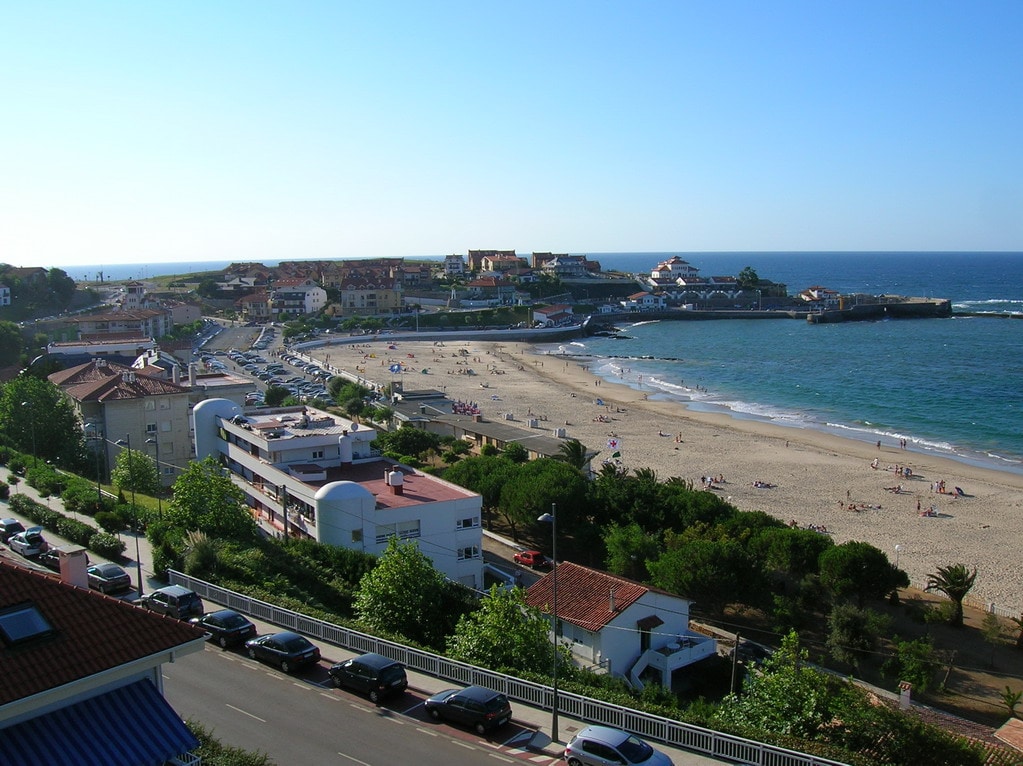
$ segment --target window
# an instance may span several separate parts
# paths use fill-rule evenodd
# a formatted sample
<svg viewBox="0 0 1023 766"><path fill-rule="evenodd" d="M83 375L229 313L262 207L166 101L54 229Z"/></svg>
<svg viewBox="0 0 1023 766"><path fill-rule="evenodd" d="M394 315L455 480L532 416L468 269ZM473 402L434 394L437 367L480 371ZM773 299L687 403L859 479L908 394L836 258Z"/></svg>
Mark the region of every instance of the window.
<svg viewBox="0 0 1023 766"><path fill-rule="evenodd" d="M458 561L476 559L480 556L478 546L467 546L469 547L459 548L457 552L457 557Z"/></svg>
<svg viewBox="0 0 1023 766"><path fill-rule="evenodd" d="M317 450L312 453L312 459L317 460L322 460L324 457L324 450Z"/></svg>
<svg viewBox="0 0 1023 766"><path fill-rule="evenodd" d="M34 603L23 603L0 612L0 637L6 645L10 646L47 636L54 632L54 628L42 614Z"/></svg>
<svg viewBox="0 0 1023 766"><path fill-rule="evenodd" d="M469 517L467 518L456 520L456 529L469 529L478 527L480 523L478 516Z"/></svg>
<svg viewBox="0 0 1023 766"><path fill-rule="evenodd" d="M393 524L377 525L375 539L377 544L385 544L392 536L396 536L401 540L417 538L421 537L420 523L418 519Z"/></svg>
<svg viewBox="0 0 1023 766"><path fill-rule="evenodd" d="M361 543L363 539L363 529L353 529L351 532L351 541L354 543Z"/></svg>
<svg viewBox="0 0 1023 766"><path fill-rule="evenodd" d="M146 423L146 434L156 434L157 430L157 423Z"/></svg>

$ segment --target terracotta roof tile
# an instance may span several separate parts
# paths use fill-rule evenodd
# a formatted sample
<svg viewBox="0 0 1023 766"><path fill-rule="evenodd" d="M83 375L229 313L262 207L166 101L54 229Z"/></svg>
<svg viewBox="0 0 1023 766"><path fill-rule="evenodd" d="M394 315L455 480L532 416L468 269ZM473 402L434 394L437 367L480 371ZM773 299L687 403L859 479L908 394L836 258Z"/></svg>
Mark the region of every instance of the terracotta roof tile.
<svg viewBox="0 0 1023 766"><path fill-rule="evenodd" d="M616 615L639 599L651 589L639 583L568 562L562 562L557 565L558 585L558 618L591 631L597 631L606 626ZM527 604L547 613L551 612L553 597L553 576L550 572L527 589ZM612 612L612 591L614 607Z"/></svg>
<svg viewBox="0 0 1023 766"><path fill-rule="evenodd" d="M0 706L201 639L205 632L188 623L157 615L123 601L61 582L58 577L0 561L0 610L27 602L33 603L56 630L54 635L18 646L8 647L0 643Z"/></svg>

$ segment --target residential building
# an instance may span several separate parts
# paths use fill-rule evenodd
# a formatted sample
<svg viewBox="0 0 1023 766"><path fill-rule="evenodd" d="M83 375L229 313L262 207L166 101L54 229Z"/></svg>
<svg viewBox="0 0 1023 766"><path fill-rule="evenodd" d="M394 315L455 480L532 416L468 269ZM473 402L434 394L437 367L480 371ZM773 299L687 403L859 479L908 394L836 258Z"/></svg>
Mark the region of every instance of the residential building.
<svg viewBox="0 0 1023 766"><path fill-rule="evenodd" d="M677 278L684 277L691 278L699 276L699 269L678 256L675 256L667 260L661 262L651 271L650 278L651 282L657 285L661 285L676 282Z"/></svg>
<svg viewBox="0 0 1023 766"><path fill-rule="evenodd" d="M11 290L9 286L5 285L0 285L0 307L11 306Z"/></svg>
<svg viewBox="0 0 1023 766"><path fill-rule="evenodd" d="M343 278L339 284L340 308L336 313L341 316L369 316L401 313L403 301L402 281L380 274L365 277L353 275Z"/></svg>
<svg viewBox="0 0 1023 766"><path fill-rule="evenodd" d="M47 377L69 397L79 416L92 447L104 454L107 467L114 465L118 453L128 445L155 458L158 450L161 481L166 486L172 484L191 458L190 421L191 393L189 388L178 383L138 373L131 368L101 359L93 359L86 363L51 374Z"/></svg>
<svg viewBox="0 0 1023 766"><path fill-rule="evenodd" d="M81 340L101 340L107 338L158 338L169 333L174 328L170 310L144 308L133 310L113 311L73 317L66 320L71 324L76 326Z"/></svg>
<svg viewBox="0 0 1023 766"><path fill-rule="evenodd" d="M485 301L492 305L509 305L513 303L516 290L514 283L508 280L488 276L475 279L467 284L468 298L472 301Z"/></svg>
<svg viewBox="0 0 1023 766"><path fill-rule="evenodd" d="M280 279L274 284L270 294L270 318L275 320L284 315L292 317L314 314L325 308L327 297L326 291L311 279L294 278L296 279Z"/></svg>
<svg viewBox="0 0 1023 766"><path fill-rule="evenodd" d="M637 582L569 562L558 562L556 566L558 635L560 640L584 666L601 666L609 674L624 678L636 688L643 688L642 676L652 676L666 689L672 688L671 675L675 671L716 654L716 641L689 628L690 600ZM549 616L552 612L554 573L548 573L528 589L526 602Z"/></svg>
<svg viewBox="0 0 1023 766"><path fill-rule="evenodd" d="M516 257L516 250L468 250L468 269L472 272L479 272L483 270L483 259L502 255Z"/></svg>
<svg viewBox="0 0 1023 766"><path fill-rule="evenodd" d="M270 321L271 315L271 299L270 294L261 290L242 297L235 301L235 305L238 311L246 321L256 322L261 323Z"/></svg>
<svg viewBox="0 0 1023 766"><path fill-rule="evenodd" d="M446 577L476 589L483 587L481 497L456 485L386 459L371 449L375 430L307 406L244 409L225 399L210 399L194 408L195 458L215 457L228 470L233 481L242 489L258 523L269 530L375 554L383 553L391 537L416 541L420 549Z"/></svg>
<svg viewBox="0 0 1023 766"><path fill-rule="evenodd" d="M815 311L820 311L838 309L840 306L840 293L834 290L820 286L812 286L798 293L798 299Z"/></svg>
<svg viewBox="0 0 1023 766"><path fill-rule="evenodd" d="M647 311L663 309L666 303L663 295L641 291L628 296L625 300L620 302L623 308L627 311Z"/></svg>
<svg viewBox="0 0 1023 766"><path fill-rule="evenodd" d="M527 266L526 260L513 254L499 253L484 255L481 261L481 272L488 273L494 275L503 273L513 269L526 268Z"/></svg>
<svg viewBox="0 0 1023 766"><path fill-rule="evenodd" d="M453 254L445 256L443 271L444 275L450 277L462 277L466 272L466 265L464 257L458 254Z"/></svg>
<svg viewBox="0 0 1023 766"><path fill-rule="evenodd" d="M588 262L585 256L558 255L545 260L540 268L541 272L553 275L563 279L580 278L589 276Z"/></svg>
<svg viewBox="0 0 1023 766"><path fill-rule="evenodd" d="M533 308L533 321L546 326L555 326L563 324L569 324L575 320L573 307L566 304L557 304L537 309Z"/></svg>
<svg viewBox="0 0 1023 766"><path fill-rule="evenodd" d="M179 661L205 647L205 632L189 623L168 619L88 589L85 550L77 545L60 549L62 574L60 578L0 560L0 717L1 762L16 764L123 764L127 766L148 766L152 764L198 764L200 760L189 752L200 744L164 698L162 664Z"/></svg>

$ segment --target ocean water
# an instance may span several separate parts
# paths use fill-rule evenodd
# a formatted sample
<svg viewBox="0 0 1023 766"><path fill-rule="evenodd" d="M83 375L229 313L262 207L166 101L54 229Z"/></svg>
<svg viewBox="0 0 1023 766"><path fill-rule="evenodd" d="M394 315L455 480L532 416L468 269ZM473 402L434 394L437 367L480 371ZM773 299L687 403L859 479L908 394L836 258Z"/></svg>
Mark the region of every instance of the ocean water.
<svg viewBox="0 0 1023 766"><path fill-rule="evenodd" d="M737 418L761 419L796 428L813 428L868 442L908 440L909 450L938 454L981 466L1023 474L1023 319L1001 318L995 313L1023 313L1023 254L910 253L760 254L687 254L679 254L706 274L733 274L750 265L764 278L787 283L790 295L815 284L846 292L888 293L952 299L955 310L991 312L990 316L812 325L800 320L758 320L638 322L621 327L631 340L592 338L541 348L549 352L593 355L589 365L595 374L643 389L653 399L673 400L693 409L725 412ZM606 254L598 257L604 267L634 272L647 271L669 254Z"/></svg>

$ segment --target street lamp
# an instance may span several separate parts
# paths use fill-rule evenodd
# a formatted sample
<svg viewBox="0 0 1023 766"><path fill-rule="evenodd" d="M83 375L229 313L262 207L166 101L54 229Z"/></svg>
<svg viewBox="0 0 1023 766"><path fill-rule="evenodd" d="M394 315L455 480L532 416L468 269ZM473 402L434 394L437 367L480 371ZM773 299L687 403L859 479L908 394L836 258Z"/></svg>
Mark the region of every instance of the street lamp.
<svg viewBox="0 0 1023 766"><path fill-rule="evenodd" d="M154 436L145 440L147 444L153 444L155 447L155 461L157 469L158 479L157 495L158 503L158 518L162 521L162 493L163 489L162 472L160 461L159 442L155 432Z"/></svg>
<svg viewBox="0 0 1023 766"><path fill-rule="evenodd" d="M131 481L131 498L133 521L133 530L135 538L136 556L137 576L138 584L137 591L140 598L143 596L143 582L141 558L140 554L138 518L135 494L136 473L135 458L132 452L130 434L126 434L125 440L117 440L115 443L119 446L126 447L128 452L129 474Z"/></svg>
<svg viewBox="0 0 1023 766"><path fill-rule="evenodd" d="M552 589L553 647L552 686L552 741L558 741L559 737L558 730L558 628L557 605L557 557L556 548L557 538L556 503L551 503L551 512L542 514L537 520L544 523L550 523L552 530Z"/></svg>
<svg viewBox="0 0 1023 766"><path fill-rule="evenodd" d="M894 548L896 554L895 567L897 570L899 567L899 562L900 554L903 548L902 544L896 544Z"/></svg>
<svg viewBox="0 0 1023 766"><path fill-rule="evenodd" d="M33 467L36 467L37 463L37 449L36 442L35 419L35 408L33 403L29 401L22 402L22 407L28 408L30 412L30 419L33 459Z"/></svg>

